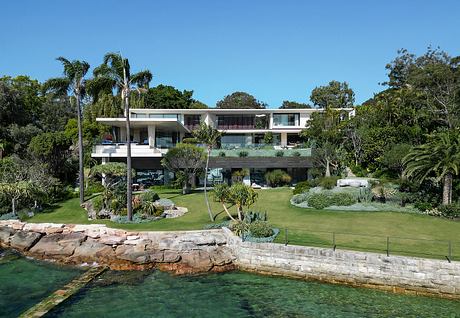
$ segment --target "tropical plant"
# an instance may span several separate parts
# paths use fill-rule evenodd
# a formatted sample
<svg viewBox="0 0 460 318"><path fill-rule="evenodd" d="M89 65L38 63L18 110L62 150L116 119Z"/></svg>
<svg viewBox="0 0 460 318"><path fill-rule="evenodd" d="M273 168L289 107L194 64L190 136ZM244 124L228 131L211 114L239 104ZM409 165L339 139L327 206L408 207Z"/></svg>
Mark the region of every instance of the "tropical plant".
<svg viewBox="0 0 460 318"><path fill-rule="evenodd" d="M432 134L428 136L428 142L422 145L413 148L411 152L405 157L403 161L406 168L404 172L405 176L409 177L420 183L430 177L434 177L436 181L442 181L443 187L442 204L447 205L452 203L452 191L453 177L460 175L460 134L458 130L451 130Z"/></svg>
<svg viewBox="0 0 460 318"><path fill-rule="evenodd" d="M178 180L182 185L182 191L184 195L190 193L190 185L197 173L202 170L204 163L204 159L203 149L191 144L178 144L169 150L161 161L161 164L167 169L175 173Z"/></svg>
<svg viewBox="0 0 460 318"><path fill-rule="evenodd" d="M209 165L209 161L212 149L217 146L217 144L222 134L222 133L213 127L209 125L208 126L205 122L201 122L199 127L195 130L193 132L194 137L201 143L205 144L207 149L206 158L205 172L204 181L204 187L205 201L207 206L208 214L212 222L214 219L209 202L207 191L207 182Z"/></svg>
<svg viewBox="0 0 460 318"><path fill-rule="evenodd" d="M267 172L265 175L265 177L267 184L273 187L277 187L289 184L290 183L292 179L290 175L286 172L280 169L275 169L275 170Z"/></svg>
<svg viewBox="0 0 460 318"><path fill-rule="evenodd" d="M235 220L228 210L226 206L226 202L228 201L229 195L229 191L230 187L225 183L221 183L223 184L218 184L214 186L213 191L215 201L220 202L222 205L224 210L231 220Z"/></svg>
<svg viewBox="0 0 460 318"><path fill-rule="evenodd" d="M258 195L251 187L246 185L242 183L236 183L231 186L229 190L227 202L235 205L237 209L239 221L243 219L243 207L249 207L254 204L257 200Z"/></svg>
<svg viewBox="0 0 460 318"><path fill-rule="evenodd" d="M61 95L66 95L69 91L74 95L77 110L78 132L79 165L79 178L80 204L84 203L84 165L83 160L84 152L83 145L82 122L82 115L81 102L86 93L86 84L85 77L90 67L90 65L85 61L74 60L70 61L63 57L58 57L57 60L61 62L64 68L64 77L48 79L43 85L44 91L52 91Z"/></svg>
<svg viewBox="0 0 460 318"><path fill-rule="evenodd" d="M17 201L20 199L26 200L32 197L34 190L32 183L28 181L18 181L20 182L8 183L3 183L5 182L0 183L0 194L10 199L12 208L13 215L16 215L16 211Z"/></svg>
<svg viewBox="0 0 460 318"><path fill-rule="evenodd" d="M133 74L130 71L130 64L127 58L122 57L121 53L107 53L104 57L102 65L94 69L94 77L88 85L93 96L97 96L99 92L117 89L121 96L124 106L126 121L126 134L128 140L130 138L130 108L129 104L131 91L135 90L140 93L145 92L149 84L152 79L152 75L150 71L146 70ZM128 220L131 221L133 213L132 206L132 186L131 141L127 140L127 214Z"/></svg>

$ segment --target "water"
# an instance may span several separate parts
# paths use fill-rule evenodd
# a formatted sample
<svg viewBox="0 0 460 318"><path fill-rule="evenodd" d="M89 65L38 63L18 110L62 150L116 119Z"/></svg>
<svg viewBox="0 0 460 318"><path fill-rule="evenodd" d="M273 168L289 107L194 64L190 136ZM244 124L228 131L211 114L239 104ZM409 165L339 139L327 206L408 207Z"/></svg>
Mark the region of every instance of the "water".
<svg viewBox="0 0 460 318"><path fill-rule="evenodd" d="M434 298L399 295L373 290L289 279L270 277L238 272L197 276L187 276L177 277L157 271L151 272L111 272L105 273L69 300L56 308L48 317L238 317L409 317L460 317L460 302ZM45 296L80 272L74 268L65 268L19 258L0 261L0 317L13 317Z"/></svg>

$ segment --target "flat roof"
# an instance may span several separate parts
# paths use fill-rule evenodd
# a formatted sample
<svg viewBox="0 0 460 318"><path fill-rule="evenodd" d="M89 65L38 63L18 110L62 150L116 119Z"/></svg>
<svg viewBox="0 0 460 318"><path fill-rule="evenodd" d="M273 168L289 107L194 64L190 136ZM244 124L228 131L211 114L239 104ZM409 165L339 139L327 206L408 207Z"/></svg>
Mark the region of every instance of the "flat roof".
<svg viewBox="0 0 460 318"><path fill-rule="evenodd" d="M272 109L268 108L264 109L221 109L217 108L197 109L147 109L149 108L141 109L137 109L133 108L129 110L132 113L184 113L197 114L214 113L218 114L247 113L251 114L266 113L311 113L324 111L324 109L318 108L287 109ZM337 110L351 111L355 108L337 108Z"/></svg>

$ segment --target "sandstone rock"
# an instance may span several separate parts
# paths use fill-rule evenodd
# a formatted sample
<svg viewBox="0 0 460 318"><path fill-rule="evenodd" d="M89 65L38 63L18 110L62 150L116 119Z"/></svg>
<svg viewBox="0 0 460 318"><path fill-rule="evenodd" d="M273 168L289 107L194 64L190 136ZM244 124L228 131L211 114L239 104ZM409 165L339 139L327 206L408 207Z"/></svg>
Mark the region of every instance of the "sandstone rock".
<svg viewBox="0 0 460 318"><path fill-rule="evenodd" d="M15 230L22 230L25 224L26 223L23 223L19 221L14 221L12 222L11 223L11 227Z"/></svg>
<svg viewBox="0 0 460 318"><path fill-rule="evenodd" d="M141 237L139 235L127 235L127 240L137 240Z"/></svg>
<svg viewBox="0 0 460 318"><path fill-rule="evenodd" d="M98 260L99 258L106 259L113 259L115 255L114 251L111 247L104 244L100 243L95 240L87 240L80 245L76 247L71 259L77 259L83 261L87 260L92 261Z"/></svg>
<svg viewBox="0 0 460 318"><path fill-rule="evenodd" d="M163 262L172 263L173 263L177 262L181 260L181 257L177 252L173 251L164 251L163 255Z"/></svg>
<svg viewBox="0 0 460 318"><path fill-rule="evenodd" d="M6 245L10 244L9 243L10 237L15 234L16 231L13 229L9 227L5 226L0 226L0 243Z"/></svg>
<svg viewBox="0 0 460 318"><path fill-rule="evenodd" d="M182 262L200 272L203 272L208 271L213 267L213 263L211 260L210 255L207 251L197 250L195 251L190 251L192 252L182 254Z"/></svg>
<svg viewBox="0 0 460 318"><path fill-rule="evenodd" d="M210 253L211 261L212 261L214 265L216 265L220 266L232 263L232 262L234 258L229 250L221 248L219 248L214 250Z"/></svg>
<svg viewBox="0 0 460 318"><path fill-rule="evenodd" d="M47 235L42 238L30 251L32 254L52 256L59 258L70 256L74 253L75 249L86 239L86 235L77 231L76 233L64 234L66 233L59 233Z"/></svg>
<svg viewBox="0 0 460 318"><path fill-rule="evenodd" d="M121 244L125 241L125 237L123 236L107 235L109 236L101 236L101 238L99 240L100 243L108 245L117 245Z"/></svg>
<svg viewBox="0 0 460 318"><path fill-rule="evenodd" d="M116 257L123 260L127 260L136 263L144 264L149 262L149 256L147 252L143 249L125 245L122 245L118 246L115 252L116 253Z"/></svg>
<svg viewBox="0 0 460 318"><path fill-rule="evenodd" d="M28 250L41 238L42 234L40 233L32 232L18 231L11 237L10 242L10 246L17 249L24 251Z"/></svg>

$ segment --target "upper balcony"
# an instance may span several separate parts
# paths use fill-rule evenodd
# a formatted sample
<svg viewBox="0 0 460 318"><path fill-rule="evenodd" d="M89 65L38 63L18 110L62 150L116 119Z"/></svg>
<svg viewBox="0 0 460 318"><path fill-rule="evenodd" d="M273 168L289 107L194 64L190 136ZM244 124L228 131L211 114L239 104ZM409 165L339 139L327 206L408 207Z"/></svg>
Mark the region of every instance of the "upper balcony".
<svg viewBox="0 0 460 318"><path fill-rule="evenodd" d="M115 143L113 144L100 144L93 147L92 157L101 158L103 157L108 158L127 158L127 147L126 143ZM153 148L148 145L143 145L131 143L131 155L133 158L140 157L162 157L167 151L167 149L161 149L153 147Z"/></svg>

